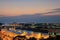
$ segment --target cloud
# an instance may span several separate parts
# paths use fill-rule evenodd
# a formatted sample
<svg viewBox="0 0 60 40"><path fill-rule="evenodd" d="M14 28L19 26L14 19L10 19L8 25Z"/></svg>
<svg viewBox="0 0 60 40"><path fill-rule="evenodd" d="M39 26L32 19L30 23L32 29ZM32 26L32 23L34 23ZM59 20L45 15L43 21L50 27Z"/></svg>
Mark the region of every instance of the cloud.
<svg viewBox="0 0 60 40"><path fill-rule="evenodd" d="M51 16L60 15L60 8L55 8L57 9L52 9L52 11L44 13L42 13L42 15L47 16Z"/></svg>
<svg viewBox="0 0 60 40"><path fill-rule="evenodd" d="M60 8L55 8L57 9L52 9L52 11L44 13L38 13L30 15L31 14L17 16L9 16L11 17L7 16L0 15L1 17L0 18L0 22L6 23L15 22L39 22L43 23L41 22L45 23L43 22L47 23L45 22L52 23L60 23Z"/></svg>
<svg viewBox="0 0 60 40"><path fill-rule="evenodd" d="M60 8L57 8L55 9L52 10L56 10L60 11Z"/></svg>

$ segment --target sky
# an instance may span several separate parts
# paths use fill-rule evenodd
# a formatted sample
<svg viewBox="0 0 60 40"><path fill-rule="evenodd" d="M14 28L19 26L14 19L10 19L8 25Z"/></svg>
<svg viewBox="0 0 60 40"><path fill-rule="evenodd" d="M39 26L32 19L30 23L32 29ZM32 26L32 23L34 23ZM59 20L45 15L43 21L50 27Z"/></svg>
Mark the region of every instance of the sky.
<svg viewBox="0 0 60 40"><path fill-rule="evenodd" d="M18 22L37 22L48 23L46 22L51 23L60 23L60 0L0 0L0 22L5 23Z"/></svg>
<svg viewBox="0 0 60 40"><path fill-rule="evenodd" d="M0 0L0 16L19 16L19 15L31 15L31 14L37 14L37 13L42 14L43 16L54 16L54 15L60 15L60 0ZM59 9L58 11L59 11L59 12L56 12L57 10L54 10L54 9ZM49 12L53 12L53 13L49 13ZM48 13L49 13L49 14Z"/></svg>

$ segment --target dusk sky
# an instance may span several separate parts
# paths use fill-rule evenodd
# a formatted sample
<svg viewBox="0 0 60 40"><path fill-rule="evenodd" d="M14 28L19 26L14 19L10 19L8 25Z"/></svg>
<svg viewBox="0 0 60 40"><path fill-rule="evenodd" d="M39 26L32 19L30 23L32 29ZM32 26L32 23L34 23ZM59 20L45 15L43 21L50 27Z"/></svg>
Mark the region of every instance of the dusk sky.
<svg viewBox="0 0 60 40"><path fill-rule="evenodd" d="M43 15L51 15L49 16L54 15L60 15L60 13L56 13L46 14L43 13L54 11L53 9L55 9L60 8L60 0L0 0L0 15L7 16L16 16L20 15L33 14L39 13Z"/></svg>
<svg viewBox="0 0 60 40"><path fill-rule="evenodd" d="M60 0L0 0L0 22L5 23L18 22L44 22L47 23L45 22L52 23L60 23Z"/></svg>

